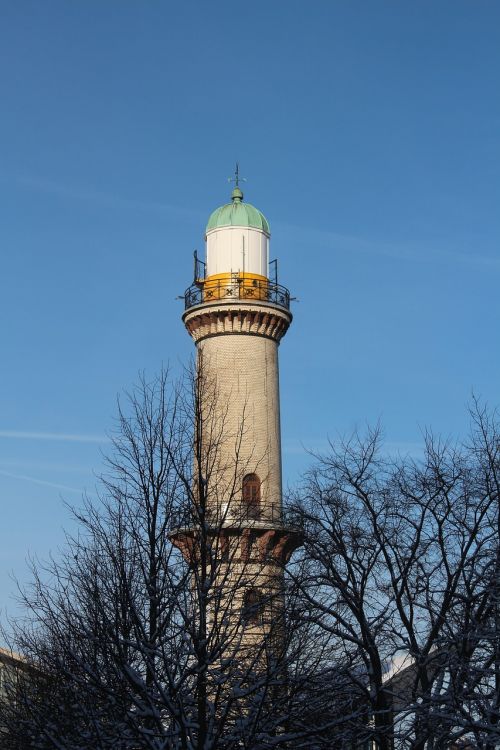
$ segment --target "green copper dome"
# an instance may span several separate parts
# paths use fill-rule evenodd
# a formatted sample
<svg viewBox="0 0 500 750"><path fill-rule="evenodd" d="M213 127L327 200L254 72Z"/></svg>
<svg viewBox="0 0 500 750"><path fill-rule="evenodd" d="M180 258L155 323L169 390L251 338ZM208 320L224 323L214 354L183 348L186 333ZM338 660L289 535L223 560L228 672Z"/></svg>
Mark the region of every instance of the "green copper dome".
<svg viewBox="0 0 500 750"><path fill-rule="evenodd" d="M250 204L243 202L243 194L238 186L232 192L232 202L218 208L211 214L206 227L206 232L219 228L230 226L239 226L255 228L270 234L270 230L268 222L264 215L256 208Z"/></svg>

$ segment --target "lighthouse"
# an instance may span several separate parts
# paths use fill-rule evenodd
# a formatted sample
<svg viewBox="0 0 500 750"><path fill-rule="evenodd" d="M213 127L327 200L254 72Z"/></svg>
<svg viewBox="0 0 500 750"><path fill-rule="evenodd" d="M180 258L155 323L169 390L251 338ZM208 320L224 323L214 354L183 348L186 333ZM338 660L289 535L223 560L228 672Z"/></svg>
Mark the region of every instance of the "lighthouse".
<svg viewBox="0 0 500 750"><path fill-rule="evenodd" d="M228 589L226 601L235 628L243 628L246 642L259 642L259 635L265 635L283 609L283 583L284 567L294 549L301 544L301 533L286 521L283 506L278 352L280 343L292 321L289 290L278 283L276 261L270 261L270 225L262 212L244 200L237 166L230 202L214 210L209 217L205 232L205 260L196 257L193 284L185 291L183 321L196 346L197 371L200 383L198 431L199 466L208 450L215 457L204 462L216 468L217 480L207 484L203 469L194 480L199 492L207 485L203 521L219 568L216 578L224 600L224 588ZM197 565L200 535L195 522L177 529L171 537L193 567Z"/></svg>

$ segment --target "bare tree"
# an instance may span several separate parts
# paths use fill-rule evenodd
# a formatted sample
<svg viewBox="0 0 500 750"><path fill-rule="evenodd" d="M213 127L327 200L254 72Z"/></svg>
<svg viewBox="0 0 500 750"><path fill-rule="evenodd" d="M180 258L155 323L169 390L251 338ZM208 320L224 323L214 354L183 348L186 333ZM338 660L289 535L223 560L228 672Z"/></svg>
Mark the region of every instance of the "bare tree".
<svg viewBox="0 0 500 750"><path fill-rule="evenodd" d="M346 674L366 711L354 717L358 742L373 741L377 747L442 748L464 740L486 748L497 746L500 738L498 727L499 687L498 616L499 492L500 446L498 422L476 403L472 413L473 428L469 444L457 447L426 435L424 456L420 462L405 458L392 459L383 454L379 430L370 431L364 440L356 435L319 460L296 501L306 529L301 572L297 580L309 605L306 616L331 637L332 651L351 660L352 667Z"/></svg>
<svg viewBox="0 0 500 750"><path fill-rule="evenodd" d="M0 703L1 746L8 749L185 750L287 748L316 750L357 747L371 741L377 748L442 748L467 743L490 750L499 744L500 665L499 660L499 433L497 419L475 403L470 441L460 447L426 436L425 455L420 461L385 456L378 429L346 442L319 459L296 496L291 527L301 528L305 545L285 570L287 534L274 547L266 546L270 531L257 535L246 515L244 478L249 478L260 457L241 458L246 427L244 405L240 424L230 426L217 395L217 384L205 381L202 366L181 385L171 385L165 372L150 384L143 378L121 408L98 499L73 510L79 530L68 538L63 554L46 565L34 564L32 585L21 592L27 616L13 624L13 647L25 656L30 669L12 688L9 702Z"/></svg>
<svg viewBox="0 0 500 750"><path fill-rule="evenodd" d="M261 541L252 539L252 531L234 521L242 507L242 477L249 473L239 453L246 420L230 432L219 404L200 369L181 386L172 387L165 372L150 384L143 378L128 399L126 408L119 407L118 423L97 503L89 498L72 512L78 522L78 533L68 537L63 555L45 565L34 564L32 585L21 592L27 618L13 623L15 646L33 666L29 679L17 686L11 702L0 707L0 721L7 727L4 747L84 749L245 748L290 747L312 747L307 738L313 735L316 727L308 721L323 703L306 700L308 685L320 691L315 675L322 660L320 650L313 651L312 627L294 613L303 597L298 589L282 576L281 559L263 557ZM263 569L273 585L261 587ZM321 646L320 632L316 630L316 646ZM285 617L284 596L290 616ZM339 695L345 686L339 679Z"/></svg>

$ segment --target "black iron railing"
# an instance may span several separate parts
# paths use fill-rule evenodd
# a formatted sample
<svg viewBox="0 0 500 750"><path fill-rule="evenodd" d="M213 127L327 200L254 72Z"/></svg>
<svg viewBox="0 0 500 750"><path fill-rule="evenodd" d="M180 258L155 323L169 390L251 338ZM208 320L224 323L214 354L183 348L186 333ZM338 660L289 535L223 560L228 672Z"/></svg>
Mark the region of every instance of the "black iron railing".
<svg viewBox="0 0 500 750"><path fill-rule="evenodd" d="M264 504L258 507L253 507L243 503L234 503L228 507L223 505L219 507L207 508L204 514L198 511L195 507L179 509L172 513L170 529L195 528L200 526L204 516L206 525L212 528L250 526L260 527L266 524L284 526L288 528L301 528L300 518L293 510L278 504Z"/></svg>
<svg viewBox="0 0 500 750"><path fill-rule="evenodd" d="M198 281L186 290L184 296L186 310L194 306L218 302L226 302L234 300L264 301L290 310L290 293L287 288L279 284L266 280L233 277L226 280L213 280L207 279Z"/></svg>

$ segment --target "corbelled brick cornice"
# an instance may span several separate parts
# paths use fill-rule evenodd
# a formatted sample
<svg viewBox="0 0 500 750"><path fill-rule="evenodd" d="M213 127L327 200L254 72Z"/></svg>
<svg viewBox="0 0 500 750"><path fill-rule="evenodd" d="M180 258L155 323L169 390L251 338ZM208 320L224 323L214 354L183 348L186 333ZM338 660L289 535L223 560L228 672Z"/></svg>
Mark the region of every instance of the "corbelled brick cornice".
<svg viewBox="0 0 500 750"><path fill-rule="evenodd" d="M196 343L206 338L220 335L237 334L261 336L272 339L278 343L285 334L292 320L292 314L284 309L264 303L247 304L240 301L233 303L205 304L186 311L183 316L184 323L189 333Z"/></svg>

